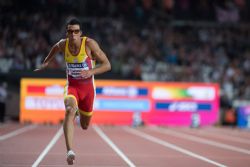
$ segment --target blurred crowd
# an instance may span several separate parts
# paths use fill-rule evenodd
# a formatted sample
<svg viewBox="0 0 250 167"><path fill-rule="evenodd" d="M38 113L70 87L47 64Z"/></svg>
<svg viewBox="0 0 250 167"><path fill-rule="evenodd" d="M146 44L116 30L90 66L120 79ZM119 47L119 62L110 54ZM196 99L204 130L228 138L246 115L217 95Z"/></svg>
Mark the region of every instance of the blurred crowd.
<svg viewBox="0 0 250 167"><path fill-rule="evenodd" d="M250 100L250 47L249 6L249 0L223 0L219 1L211 0L130 0L126 1L120 0L73 0L28 0L24 2L16 0L0 1L0 73L6 73L12 70L31 70L39 66L53 44L65 36L65 22L69 17L76 16L81 19L83 26L83 33L98 41L112 63L112 74L118 74L121 78L116 79L132 79L150 81L174 81L197 82L215 82L220 83L223 103L230 105L233 99L241 99ZM57 55L49 68L58 69L64 69L64 60L62 55Z"/></svg>

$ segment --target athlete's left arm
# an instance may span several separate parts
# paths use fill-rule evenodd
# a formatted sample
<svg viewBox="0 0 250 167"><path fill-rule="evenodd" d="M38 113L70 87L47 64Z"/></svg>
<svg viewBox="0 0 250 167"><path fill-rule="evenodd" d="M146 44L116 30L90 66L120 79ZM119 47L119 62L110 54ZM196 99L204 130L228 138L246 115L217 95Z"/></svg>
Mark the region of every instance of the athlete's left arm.
<svg viewBox="0 0 250 167"><path fill-rule="evenodd" d="M91 58L98 61L99 65L92 69L88 71L83 72L83 77L87 78L93 75L100 74L105 72L111 70L111 65L106 55L99 46L97 42L95 40L88 38L86 42L86 46L88 47L90 54L87 54L91 56Z"/></svg>

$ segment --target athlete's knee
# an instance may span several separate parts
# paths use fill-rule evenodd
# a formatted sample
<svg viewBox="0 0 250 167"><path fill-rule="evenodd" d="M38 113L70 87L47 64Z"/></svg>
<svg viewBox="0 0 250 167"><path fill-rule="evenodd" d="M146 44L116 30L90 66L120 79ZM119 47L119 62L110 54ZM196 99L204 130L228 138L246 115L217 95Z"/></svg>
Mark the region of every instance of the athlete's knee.
<svg viewBox="0 0 250 167"><path fill-rule="evenodd" d="M66 106L66 115L75 115L77 109L71 106Z"/></svg>

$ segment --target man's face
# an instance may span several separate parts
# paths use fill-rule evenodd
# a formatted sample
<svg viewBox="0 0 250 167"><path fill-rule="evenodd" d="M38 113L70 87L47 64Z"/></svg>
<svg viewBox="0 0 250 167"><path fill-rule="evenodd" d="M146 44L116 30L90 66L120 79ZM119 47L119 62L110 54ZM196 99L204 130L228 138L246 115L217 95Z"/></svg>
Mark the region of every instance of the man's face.
<svg viewBox="0 0 250 167"><path fill-rule="evenodd" d="M70 41L71 40L76 40L80 39L80 38L82 34L81 29L80 31L80 26L78 25L68 25L67 28L67 33L66 34Z"/></svg>

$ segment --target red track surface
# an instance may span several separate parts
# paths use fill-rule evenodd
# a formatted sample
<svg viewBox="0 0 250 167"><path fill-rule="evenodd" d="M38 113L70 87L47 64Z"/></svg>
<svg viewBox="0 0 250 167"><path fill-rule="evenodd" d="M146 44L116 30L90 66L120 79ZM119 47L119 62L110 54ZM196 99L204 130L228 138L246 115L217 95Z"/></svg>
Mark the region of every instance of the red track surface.
<svg viewBox="0 0 250 167"><path fill-rule="evenodd" d="M78 126L75 130L74 149L76 156L76 160L73 166L90 167L123 167L127 166L150 167L177 167L190 166L194 167L219 166L223 166L248 167L250 163L250 131L238 129L209 127L196 129L184 128L145 127L135 128L116 126L92 126L86 131L81 130ZM66 154L63 134L59 130L62 126L25 125L10 123L0 125L0 167L28 167L32 166L51 167L59 167L68 166L66 163ZM56 134L59 135L57 139L52 140ZM53 141L53 144L48 144Z"/></svg>

